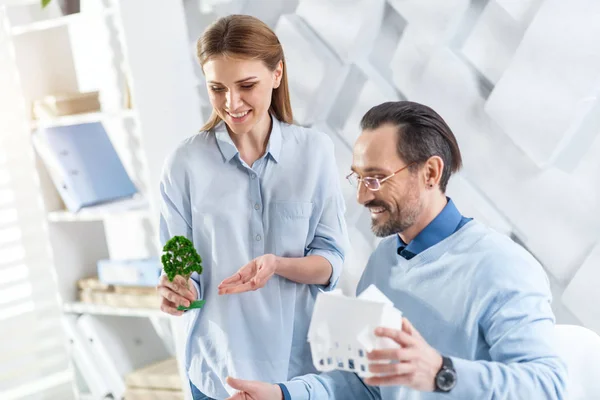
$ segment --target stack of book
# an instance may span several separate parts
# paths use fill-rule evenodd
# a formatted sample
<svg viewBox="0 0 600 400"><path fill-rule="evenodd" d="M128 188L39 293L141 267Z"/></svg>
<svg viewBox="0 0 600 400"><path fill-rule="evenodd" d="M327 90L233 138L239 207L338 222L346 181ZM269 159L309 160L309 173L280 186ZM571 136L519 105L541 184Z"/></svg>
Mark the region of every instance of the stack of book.
<svg viewBox="0 0 600 400"><path fill-rule="evenodd" d="M99 91L75 93L67 93L56 95L46 96L33 102L33 110L34 118L38 120L51 120L63 116L95 112L101 111L101 105L99 99Z"/></svg>
<svg viewBox="0 0 600 400"><path fill-rule="evenodd" d="M159 362L138 370L134 371L127 375L125 380L126 388L124 398L126 400L183 400L182 383L178 370L176 358L172 358Z"/></svg>
<svg viewBox="0 0 600 400"><path fill-rule="evenodd" d="M97 277L82 279L78 281L79 297L82 302L118 307L131 308L145 308L158 309L160 306L159 296L158 298L155 287L135 286L127 286L111 285L100 282Z"/></svg>

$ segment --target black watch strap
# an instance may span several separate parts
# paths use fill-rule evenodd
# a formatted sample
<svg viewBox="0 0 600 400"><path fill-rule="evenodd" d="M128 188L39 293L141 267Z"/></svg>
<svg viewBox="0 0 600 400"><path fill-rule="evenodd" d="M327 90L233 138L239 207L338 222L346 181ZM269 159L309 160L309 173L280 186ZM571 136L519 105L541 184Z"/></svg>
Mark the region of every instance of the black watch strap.
<svg viewBox="0 0 600 400"><path fill-rule="evenodd" d="M442 356L442 368L446 367L446 368L454 370L454 368L453 363L451 358L444 356Z"/></svg>

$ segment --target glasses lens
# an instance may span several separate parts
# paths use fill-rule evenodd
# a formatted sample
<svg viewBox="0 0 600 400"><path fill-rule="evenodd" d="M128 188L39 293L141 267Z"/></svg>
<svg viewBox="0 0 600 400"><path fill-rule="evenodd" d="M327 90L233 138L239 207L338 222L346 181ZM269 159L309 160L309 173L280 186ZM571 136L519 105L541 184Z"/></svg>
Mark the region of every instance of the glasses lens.
<svg viewBox="0 0 600 400"><path fill-rule="evenodd" d="M380 183L378 179L374 178L363 178L363 181L366 187L371 190L374 191L379 190L380 186Z"/></svg>

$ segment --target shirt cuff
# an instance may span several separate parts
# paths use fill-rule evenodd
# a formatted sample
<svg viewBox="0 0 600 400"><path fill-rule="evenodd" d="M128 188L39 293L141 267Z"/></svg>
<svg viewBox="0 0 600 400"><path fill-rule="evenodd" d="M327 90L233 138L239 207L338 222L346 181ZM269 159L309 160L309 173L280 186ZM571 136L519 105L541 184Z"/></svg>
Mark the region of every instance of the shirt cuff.
<svg viewBox="0 0 600 400"><path fill-rule="evenodd" d="M279 384L282 390L284 396L284 400L309 400L309 393L306 386L305 382L301 380L293 380L287 382L284 384Z"/></svg>
<svg viewBox="0 0 600 400"><path fill-rule="evenodd" d="M194 286L196 290L197 296L197 300L203 300L203 294L200 289L200 285L193 279L190 280Z"/></svg>
<svg viewBox="0 0 600 400"><path fill-rule="evenodd" d="M277 385L279 386L282 392L284 400L292 400L291 396L288 390L284 384L278 383Z"/></svg>
<svg viewBox="0 0 600 400"><path fill-rule="evenodd" d="M456 385L449 393L445 393L445 397L449 400L453 399L482 398L486 396L484 389L489 389L489 387L484 387L484 380L480 378L481 372L481 368L477 362L454 357L450 357L457 375Z"/></svg>
<svg viewBox="0 0 600 400"><path fill-rule="evenodd" d="M330 291L335 289L341 274L343 261L337 253L330 251L318 249L311 249L306 255L313 255L320 256L324 258L330 263L332 268L332 272L329 283L328 285L319 285L325 291Z"/></svg>

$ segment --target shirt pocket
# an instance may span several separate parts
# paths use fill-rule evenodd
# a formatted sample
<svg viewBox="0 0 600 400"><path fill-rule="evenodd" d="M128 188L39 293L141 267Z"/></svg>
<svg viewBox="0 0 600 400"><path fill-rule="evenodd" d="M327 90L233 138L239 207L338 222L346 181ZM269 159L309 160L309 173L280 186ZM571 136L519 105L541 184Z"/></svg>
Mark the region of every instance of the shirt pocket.
<svg viewBox="0 0 600 400"><path fill-rule="evenodd" d="M274 235L274 242L276 255L284 257L304 257L306 247L309 242L308 238L310 225L310 219L313 208L313 203L309 202L274 202L274 227L273 231Z"/></svg>

